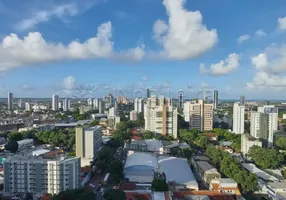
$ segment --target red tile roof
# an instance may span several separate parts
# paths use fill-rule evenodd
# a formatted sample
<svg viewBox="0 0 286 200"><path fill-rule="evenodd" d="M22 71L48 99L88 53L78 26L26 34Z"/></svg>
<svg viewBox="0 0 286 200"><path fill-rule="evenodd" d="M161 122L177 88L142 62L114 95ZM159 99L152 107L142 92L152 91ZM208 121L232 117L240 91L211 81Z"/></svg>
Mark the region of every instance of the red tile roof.
<svg viewBox="0 0 286 200"><path fill-rule="evenodd" d="M148 194L144 194L133 192L125 192L126 200L152 200L151 194L147 193Z"/></svg>
<svg viewBox="0 0 286 200"><path fill-rule="evenodd" d="M124 191L125 190L129 191L127 190L131 191L129 190L135 190L136 186L136 184L134 183L122 183L119 185L119 189Z"/></svg>

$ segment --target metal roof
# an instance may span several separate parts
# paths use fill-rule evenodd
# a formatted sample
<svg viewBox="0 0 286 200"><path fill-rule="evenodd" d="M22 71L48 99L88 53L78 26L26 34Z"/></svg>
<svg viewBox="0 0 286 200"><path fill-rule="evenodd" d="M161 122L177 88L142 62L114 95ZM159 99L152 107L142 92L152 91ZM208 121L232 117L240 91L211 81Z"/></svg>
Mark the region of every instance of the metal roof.
<svg viewBox="0 0 286 200"><path fill-rule="evenodd" d="M157 159L154 155L146 153L138 152L136 152L128 156L125 165L125 169L130 167L139 166L145 166L150 167L156 169L160 168L159 167L158 164Z"/></svg>
<svg viewBox="0 0 286 200"><path fill-rule="evenodd" d="M173 181L177 184L181 184L186 186L186 187L198 190L198 184L196 180L188 163L187 159L179 158L175 157L161 156L158 159L159 167L160 165L160 170L166 174L166 178L169 182Z"/></svg>

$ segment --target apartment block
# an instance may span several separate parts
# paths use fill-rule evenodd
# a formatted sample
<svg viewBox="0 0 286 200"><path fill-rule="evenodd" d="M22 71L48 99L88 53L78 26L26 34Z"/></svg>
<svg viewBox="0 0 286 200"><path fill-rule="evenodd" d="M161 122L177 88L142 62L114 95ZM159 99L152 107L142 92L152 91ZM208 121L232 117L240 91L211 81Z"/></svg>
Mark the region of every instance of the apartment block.
<svg viewBox="0 0 286 200"><path fill-rule="evenodd" d="M190 129L194 128L198 130L199 131L203 131L212 130L213 128L213 104L207 104L202 100L197 100L195 101L185 102L184 105L184 119L189 122Z"/></svg>
<svg viewBox="0 0 286 200"><path fill-rule="evenodd" d="M137 113L144 112L143 110L144 108L144 103L142 98L136 98L134 101L134 109Z"/></svg>
<svg viewBox="0 0 286 200"><path fill-rule="evenodd" d="M178 113L177 108L172 107L172 100L168 98L164 98L164 96L160 96L159 98L156 98L156 96L152 96L152 97L147 99L146 103L144 106L145 129L145 130L149 130L159 134L161 134L165 136L168 135L172 136L177 139L177 131L178 133L177 127L178 119L177 117Z"/></svg>
<svg viewBox="0 0 286 200"><path fill-rule="evenodd" d="M94 126L96 127L85 128L81 127L77 127L76 130L76 156L80 157L82 166L90 165L90 162L93 161L94 157L96 153L102 146L102 131L101 126Z"/></svg>
<svg viewBox="0 0 286 200"><path fill-rule="evenodd" d="M15 155L7 158L4 162L4 190L5 194L9 195L17 193L20 194L24 194L28 193L32 194L34 199L38 199L43 195L47 193L52 194L57 194L62 191L70 189L75 189L80 187L80 157L65 157L64 155L54 156L43 156L41 157L37 156L19 155Z"/></svg>
<svg viewBox="0 0 286 200"><path fill-rule="evenodd" d="M241 134L241 152L244 157L249 151L251 147L256 146L262 147L262 142L257 139L253 137L248 134Z"/></svg>
<svg viewBox="0 0 286 200"><path fill-rule="evenodd" d="M244 116L245 112L245 106L239 103L234 103L233 108L233 132L237 134L241 134L244 133L244 126L245 114Z"/></svg>

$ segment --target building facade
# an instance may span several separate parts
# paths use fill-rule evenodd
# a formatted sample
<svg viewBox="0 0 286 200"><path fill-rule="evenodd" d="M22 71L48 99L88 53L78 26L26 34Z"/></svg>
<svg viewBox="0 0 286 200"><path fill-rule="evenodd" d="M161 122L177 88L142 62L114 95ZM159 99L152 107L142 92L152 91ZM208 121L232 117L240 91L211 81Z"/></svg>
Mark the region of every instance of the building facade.
<svg viewBox="0 0 286 200"><path fill-rule="evenodd" d="M139 113L142 112L144 112L144 102L142 98L136 98L134 101L134 110Z"/></svg>
<svg viewBox="0 0 286 200"><path fill-rule="evenodd" d="M9 91L8 96L8 110L13 110L13 93L10 93Z"/></svg>
<svg viewBox="0 0 286 200"><path fill-rule="evenodd" d="M218 105L218 90L214 90L213 99L213 109L216 110Z"/></svg>
<svg viewBox="0 0 286 200"><path fill-rule="evenodd" d="M130 112L130 120L133 121L137 120L138 115L137 111L134 111L134 110Z"/></svg>
<svg viewBox="0 0 286 200"><path fill-rule="evenodd" d="M172 107L172 100L167 98L164 98L164 96L160 96L159 98L152 96L153 97L147 99L146 103L144 106L144 108L145 130L149 130L156 133L166 136L167 135L174 136L172 137L177 138L177 134L178 130L177 131L178 116L177 118L178 113L177 108Z"/></svg>
<svg viewBox="0 0 286 200"><path fill-rule="evenodd" d="M72 157L56 156L51 157L25 156L15 155L7 158L4 162L4 192L8 195L17 193L20 194L24 194L28 193L33 194L34 199L37 199L47 193L52 194L57 194L62 191L69 189L75 189L80 187L80 158L76 157Z"/></svg>
<svg viewBox="0 0 286 200"><path fill-rule="evenodd" d="M241 103L234 103L233 108L233 132L237 134L241 134L244 133L244 126L245 110L245 106L240 104Z"/></svg>
<svg viewBox="0 0 286 200"><path fill-rule="evenodd" d="M65 111L69 111L71 107L71 100L67 98L65 98L63 102L63 110Z"/></svg>
<svg viewBox="0 0 286 200"><path fill-rule="evenodd" d="M58 95L55 95L55 93L52 97L52 110L57 111L58 111L59 107L59 99Z"/></svg>
<svg viewBox="0 0 286 200"><path fill-rule="evenodd" d="M257 139L253 137L248 134L244 134L246 133L242 134L241 135L241 152L244 157L249 151L251 147L256 146L262 147L262 142Z"/></svg>
<svg viewBox="0 0 286 200"><path fill-rule="evenodd" d="M101 126L96 126L94 127L87 128L77 127L76 130L76 156L80 157L82 166L89 165L90 161L93 161L94 157L96 153L102 146L102 131Z"/></svg>
<svg viewBox="0 0 286 200"><path fill-rule="evenodd" d="M240 105L244 106L245 104L245 97L244 96L240 96L240 103L239 101Z"/></svg>
<svg viewBox="0 0 286 200"><path fill-rule="evenodd" d="M199 131L203 131L212 130L213 128L213 104L205 104L203 100L195 100L197 101L185 102L184 105L184 119L189 122L190 129L194 128L198 130Z"/></svg>

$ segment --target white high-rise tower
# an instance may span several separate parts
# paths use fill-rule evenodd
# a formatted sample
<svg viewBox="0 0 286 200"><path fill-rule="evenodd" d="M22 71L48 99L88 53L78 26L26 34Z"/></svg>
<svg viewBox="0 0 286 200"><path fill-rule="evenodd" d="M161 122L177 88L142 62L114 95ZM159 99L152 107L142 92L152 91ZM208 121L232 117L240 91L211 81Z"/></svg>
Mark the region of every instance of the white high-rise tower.
<svg viewBox="0 0 286 200"><path fill-rule="evenodd" d="M58 111L59 107L59 99L58 95L55 95L55 93L52 97L52 110L57 111Z"/></svg>
<svg viewBox="0 0 286 200"><path fill-rule="evenodd" d="M241 103L234 103L233 108L233 132L237 134L241 134L244 133L244 121L245 115L244 117L245 111L245 106L241 105L239 104Z"/></svg>

